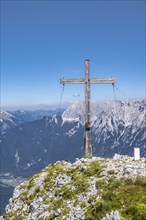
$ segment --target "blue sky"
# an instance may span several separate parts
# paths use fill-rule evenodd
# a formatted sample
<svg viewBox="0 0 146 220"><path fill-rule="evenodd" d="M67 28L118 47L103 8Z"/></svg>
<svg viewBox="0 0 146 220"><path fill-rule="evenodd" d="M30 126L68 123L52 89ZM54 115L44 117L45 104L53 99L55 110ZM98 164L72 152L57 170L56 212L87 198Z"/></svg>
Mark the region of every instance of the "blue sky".
<svg viewBox="0 0 146 220"><path fill-rule="evenodd" d="M116 77L116 86L120 89L115 91L117 99L125 99L126 95L130 99L145 99L145 1L140 0L122 1L74 1L6 1L1 1L1 103L3 107L10 106L39 105L37 104L51 105L55 105L59 104L62 87L60 84L60 78L83 78L85 73L84 62L86 58L90 59L91 65L91 77L99 78ZM111 85L92 85L92 99L103 102L114 98ZM63 98L63 102L71 102L80 99L84 99L84 85L66 85Z"/></svg>

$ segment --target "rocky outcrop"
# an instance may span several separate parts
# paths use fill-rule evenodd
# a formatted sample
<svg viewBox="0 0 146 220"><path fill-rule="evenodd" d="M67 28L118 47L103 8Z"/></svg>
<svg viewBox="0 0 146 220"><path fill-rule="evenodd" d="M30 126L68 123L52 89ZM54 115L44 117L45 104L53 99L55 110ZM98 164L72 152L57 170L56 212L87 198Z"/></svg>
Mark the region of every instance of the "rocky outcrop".
<svg viewBox="0 0 146 220"><path fill-rule="evenodd" d="M121 219L120 215L118 211L113 211L109 214L105 214L107 215L100 220L120 220Z"/></svg>
<svg viewBox="0 0 146 220"><path fill-rule="evenodd" d="M76 162L72 164L66 161L59 161L54 164L51 164L39 173L30 178L15 188L14 193L7 206L5 215L0 217L0 220L11 220L15 219L32 220L47 220L51 219L84 220L93 219L106 220L139 219L143 219L146 208L144 201L146 197L144 193L144 188L146 181L145 159L143 157L138 161L134 161L133 157L115 155L115 157L106 159L97 157L90 159L86 158L76 159Z"/></svg>

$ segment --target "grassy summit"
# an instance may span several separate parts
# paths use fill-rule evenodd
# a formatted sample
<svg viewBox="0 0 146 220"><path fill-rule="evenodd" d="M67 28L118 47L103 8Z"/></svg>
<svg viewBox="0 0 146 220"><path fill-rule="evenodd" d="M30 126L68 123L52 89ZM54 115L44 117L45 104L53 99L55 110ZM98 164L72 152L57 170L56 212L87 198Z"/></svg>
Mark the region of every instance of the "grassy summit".
<svg viewBox="0 0 146 220"><path fill-rule="evenodd" d="M119 159L120 160L95 158L91 159L83 159L78 160L73 164L63 161L50 165L43 170L15 188L14 194L6 210L6 214L2 217L0 219L11 220L32 219L41 220L45 219L47 220L56 219L60 220L65 219L71 220L78 219L93 220L91 219L102 220L106 215L108 220L112 215L111 219L136 220L146 220L146 189L145 166L144 159L140 161L133 161L133 158L127 157L126 156ZM118 213L118 218L114 213Z"/></svg>

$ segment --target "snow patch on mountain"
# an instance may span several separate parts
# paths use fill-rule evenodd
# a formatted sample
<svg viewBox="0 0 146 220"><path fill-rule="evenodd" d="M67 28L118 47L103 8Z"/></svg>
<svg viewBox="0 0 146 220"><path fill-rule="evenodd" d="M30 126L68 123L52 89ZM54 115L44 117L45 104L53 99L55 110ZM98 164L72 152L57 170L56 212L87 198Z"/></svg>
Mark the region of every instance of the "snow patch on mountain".
<svg viewBox="0 0 146 220"><path fill-rule="evenodd" d="M9 121L13 122L13 120L14 116L13 116L7 112L3 110L0 110L0 119L1 121L5 120L9 120Z"/></svg>
<svg viewBox="0 0 146 220"><path fill-rule="evenodd" d="M0 110L0 124L1 130L2 132L10 128L17 126L20 122L16 117L9 113L3 110Z"/></svg>
<svg viewBox="0 0 146 220"><path fill-rule="evenodd" d="M77 132L77 131L76 127L73 127L73 128L69 130L66 134L67 135L71 137L73 135Z"/></svg>
<svg viewBox="0 0 146 220"><path fill-rule="evenodd" d="M18 166L20 159L18 152L18 151L17 149L15 154L16 162L16 166Z"/></svg>

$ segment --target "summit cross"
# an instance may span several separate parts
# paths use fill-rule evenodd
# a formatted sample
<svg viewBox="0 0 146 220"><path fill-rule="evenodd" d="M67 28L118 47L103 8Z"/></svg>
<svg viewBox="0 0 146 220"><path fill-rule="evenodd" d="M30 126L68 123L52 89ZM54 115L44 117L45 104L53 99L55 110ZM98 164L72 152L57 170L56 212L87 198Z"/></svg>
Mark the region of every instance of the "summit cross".
<svg viewBox="0 0 146 220"><path fill-rule="evenodd" d="M65 79L64 78L60 80L60 83L64 85L65 84L85 84L85 116L86 114L85 123L85 131L84 148L84 157L92 158L92 147L91 134L91 130L90 113L90 101L91 103L90 94L90 85L93 84L115 84L115 79L113 78L90 78L90 60L86 59L85 62L85 78Z"/></svg>

